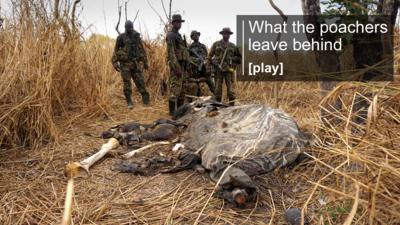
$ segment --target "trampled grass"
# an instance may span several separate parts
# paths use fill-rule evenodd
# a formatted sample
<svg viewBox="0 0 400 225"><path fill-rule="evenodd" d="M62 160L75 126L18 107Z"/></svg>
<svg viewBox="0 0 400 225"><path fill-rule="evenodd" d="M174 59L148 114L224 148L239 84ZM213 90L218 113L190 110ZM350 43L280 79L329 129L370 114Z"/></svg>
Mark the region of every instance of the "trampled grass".
<svg viewBox="0 0 400 225"><path fill-rule="evenodd" d="M319 83L288 82L276 84L265 82L240 82L236 84L239 104L257 103L280 107L294 117L303 131L312 134L312 146L304 151L311 159L295 166L254 178L260 190L257 201L246 209L235 208L220 199L210 198L214 185L206 176L187 171L178 174L143 177L115 173L109 167L120 159L109 156L94 166L89 176L83 175L76 179L73 212L73 224L191 224L197 222L201 224L284 224L283 215L286 208L299 207L310 218L313 224L342 224L348 220L355 224L400 224L400 190L400 84L394 82L366 83L342 83L322 101ZM146 83L152 95L152 107L142 107L138 103L133 111L127 111L123 100L120 77L113 69L110 62L114 41L98 35L84 41L78 33L73 33L69 18L62 15L59 21L54 21L50 12L33 1L21 0L15 6L16 13L13 19L8 17L4 28L0 30L0 72L1 76L0 89L0 224L53 224L59 222L62 214L66 180L62 172L67 161L77 161L91 154L102 144L102 140L86 136L87 132L96 134L117 123L131 121L149 122L161 117L167 117L167 107L164 94L168 76L168 69L165 62L166 54L163 39L146 41L150 63L150 70L146 72ZM353 104L367 95L370 103L366 123L362 125L354 123ZM328 111L332 119L324 122L320 120L320 111L338 99L343 103L341 109ZM145 154L151 154L170 149L157 148Z"/></svg>

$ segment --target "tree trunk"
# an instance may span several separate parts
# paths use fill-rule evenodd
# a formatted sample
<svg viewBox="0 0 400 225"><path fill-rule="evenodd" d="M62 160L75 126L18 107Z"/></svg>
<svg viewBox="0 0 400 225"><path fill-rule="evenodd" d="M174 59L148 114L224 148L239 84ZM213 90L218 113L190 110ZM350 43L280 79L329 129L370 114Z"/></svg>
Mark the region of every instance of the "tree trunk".
<svg viewBox="0 0 400 225"><path fill-rule="evenodd" d="M340 61L338 53L335 51L317 51L315 53L316 61L320 70L324 74L334 74L340 71ZM302 8L304 16L304 22L314 24L316 28L320 28L319 27L319 23L316 16L321 15L320 0L302 0ZM340 108L340 103L337 99L330 104L328 100L328 105L324 106L325 109L321 109L321 117L323 121L328 118L330 113L336 111ZM325 96L335 88L337 82L331 81L326 81L330 79L325 79L321 83L321 93L323 97ZM308 39L310 40L313 38L318 41L321 38L318 29L312 35L308 35Z"/></svg>
<svg viewBox="0 0 400 225"><path fill-rule="evenodd" d="M53 12L55 20L58 20L59 18L59 5L60 1L59 0L55 0L54 7L54 12Z"/></svg>
<svg viewBox="0 0 400 225"><path fill-rule="evenodd" d="M75 0L73 4L71 16L71 20L73 21L71 21L73 29L74 35L76 31L76 10L77 6L80 2L82 0Z"/></svg>
<svg viewBox="0 0 400 225"><path fill-rule="evenodd" d="M384 0L379 0L377 8L377 14L383 14L383 8Z"/></svg>
<svg viewBox="0 0 400 225"><path fill-rule="evenodd" d="M372 34L368 36L365 34L360 35L354 35L353 39L354 39L353 43L354 49L353 56L357 70L362 70L369 66L372 66L384 59L385 54L393 54L393 47L391 41L386 41L391 38L389 34ZM358 124L364 124L367 118L368 110L370 104L368 99L373 99L373 94L366 90L361 92L363 96L356 95L353 111L357 113L354 121ZM390 17L392 25L395 25L399 4L399 0L380 0L377 10L377 15L385 15ZM372 70L367 70L362 76L361 80L365 82L369 81L376 77L376 73ZM383 40L380 42L373 42L370 40L379 40Z"/></svg>
<svg viewBox="0 0 400 225"><path fill-rule="evenodd" d="M302 0L302 6L303 14L306 15L319 15L321 14L320 1L318 0Z"/></svg>
<svg viewBox="0 0 400 225"><path fill-rule="evenodd" d="M396 23L397 13L398 15L398 9L400 6L400 1L398 0L385 0L383 1L382 10L382 14L384 15L388 15L392 17L391 21L393 25Z"/></svg>
<svg viewBox="0 0 400 225"><path fill-rule="evenodd" d="M305 23L309 23L314 24L317 29L312 35L308 35L308 39L311 40L313 37L316 41L320 39L319 24L315 15L321 15L321 11L320 4L319 0L302 0L302 7L304 15ZM340 65L339 56L336 51L316 51L316 60L319 67L322 73L334 73L340 71Z"/></svg>

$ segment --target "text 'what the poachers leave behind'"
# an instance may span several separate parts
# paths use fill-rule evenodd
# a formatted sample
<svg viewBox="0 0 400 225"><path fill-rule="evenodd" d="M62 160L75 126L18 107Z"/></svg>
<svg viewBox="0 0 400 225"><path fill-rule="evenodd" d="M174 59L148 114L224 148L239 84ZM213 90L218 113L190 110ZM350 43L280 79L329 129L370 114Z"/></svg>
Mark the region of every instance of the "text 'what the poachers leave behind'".
<svg viewBox="0 0 400 225"><path fill-rule="evenodd" d="M342 39L341 38L336 41L326 41L322 38L319 40L312 39L309 41L303 41L305 40L300 41L295 38L292 39L292 44L289 50L288 42L284 41L255 41L249 37L248 50L257 52L262 51L286 51L290 50L295 51L343 51Z"/></svg>

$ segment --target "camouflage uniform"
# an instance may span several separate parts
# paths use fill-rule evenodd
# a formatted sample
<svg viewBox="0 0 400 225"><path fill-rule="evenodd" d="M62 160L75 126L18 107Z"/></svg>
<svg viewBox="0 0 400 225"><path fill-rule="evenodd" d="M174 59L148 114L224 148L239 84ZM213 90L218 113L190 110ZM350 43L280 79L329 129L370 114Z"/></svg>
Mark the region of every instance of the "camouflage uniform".
<svg viewBox="0 0 400 225"><path fill-rule="evenodd" d="M144 77L143 71L140 65L141 61L146 69L148 66L147 56L139 33L133 30L130 32L126 32L118 36L115 47L112 59L112 63L115 69L120 70L124 85L123 91L128 103L128 105L132 103L131 97L132 91L132 87L131 80L132 78L135 84L142 96L142 100L144 104L149 104L149 94L145 88Z"/></svg>
<svg viewBox="0 0 400 225"><path fill-rule="evenodd" d="M197 80L202 79L203 83L205 81L213 95L215 91L215 85L210 75L212 75L207 72L206 66L204 64L206 59L208 55L208 51L206 46L198 41L194 41L189 47L190 58L192 67L191 74L192 74L191 78L193 78ZM198 96L202 96L199 83L198 83L193 91L193 95ZM194 31L192 31L191 36L192 37L195 35L200 35L200 32Z"/></svg>
<svg viewBox="0 0 400 225"><path fill-rule="evenodd" d="M241 63L241 53L236 45L228 41L220 40L213 44L209 55L209 59L216 69L215 76L216 89L215 90L215 98L217 102L222 100L223 81L225 81L227 88L227 94L230 102L233 105L236 98L233 88L234 76L234 68ZM232 33L229 28L223 28L225 29L219 33L223 34L226 32L231 35ZM222 65L220 64L223 59ZM225 58L223 57L225 53Z"/></svg>
<svg viewBox="0 0 400 225"><path fill-rule="evenodd" d="M170 70L169 86L170 90L169 105L170 115L174 114L175 110L183 104L185 99L187 76L187 69L189 62L189 52L187 46L186 40L183 39L178 29L173 28L167 35L166 39L167 45L167 59L169 64ZM172 22L181 21L179 22L184 22L180 15L173 15L173 19Z"/></svg>

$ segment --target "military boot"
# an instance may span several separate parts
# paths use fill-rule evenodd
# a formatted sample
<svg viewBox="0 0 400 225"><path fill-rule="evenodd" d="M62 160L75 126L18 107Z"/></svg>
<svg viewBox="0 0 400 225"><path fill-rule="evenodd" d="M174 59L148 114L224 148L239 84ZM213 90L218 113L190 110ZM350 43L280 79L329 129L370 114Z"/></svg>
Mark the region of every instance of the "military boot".
<svg viewBox="0 0 400 225"><path fill-rule="evenodd" d="M133 109L133 102L130 94L125 94L126 102L127 100L128 109L131 109L129 110Z"/></svg>
<svg viewBox="0 0 400 225"><path fill-rule="evenodd" d="M185 101L184 99L178 99L177 109L178 108L179 108L184 105Z"/></svg>
<svg viewBox="0 0 400 225"><path fill-rule="evenodd" d="M145 106L148 106L150 102L150 97L148 93L144 93L146 94L142 94L142 101Z"/></svg>
<svg viewBox="0 0 400 225"><path fill-rule="evenodd" d="M230 98L229 100L229 104L230 106L234 106L235 104L235 98Z"/></svg>
<svg viewBox="0 0 400 225"><path fill-rule="evenodd" d="M169 112L170 116L174 116L176 110L175 110L177 106L177 102L172 100L169 100Z"/></svg>

